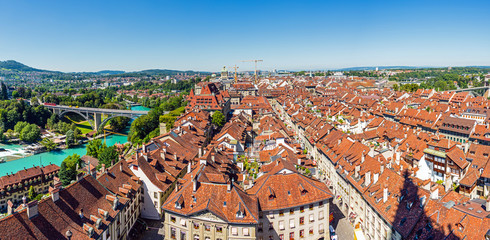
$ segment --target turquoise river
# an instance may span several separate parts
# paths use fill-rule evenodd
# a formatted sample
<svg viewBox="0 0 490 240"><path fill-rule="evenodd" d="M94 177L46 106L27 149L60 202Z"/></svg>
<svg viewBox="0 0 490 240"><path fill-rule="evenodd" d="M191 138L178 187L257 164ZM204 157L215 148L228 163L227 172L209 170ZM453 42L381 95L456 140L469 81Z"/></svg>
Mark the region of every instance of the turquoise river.
<svg viewBox="0 0 490 240"><path fill-rule="evenodd" d="M43 165L47 165L51 163L55 164L59 166L64 159L68 156L73 154L77 154L81 156L86 155L86 146L85 144L78 147L62 150L41 153L22 158L16 160L10 161L4 163L0 163L0 177L5 175L8 173L14 173L25 168L29 168L35 166ZM111 135L105 138L107 146L111 146L117 143L123 144L127 142L127 136L119 135ZM6 144L0 144L0 148L3 148L11 150L15 152L22 152L22 145ZM150 109L140 106L136 106L131 108L134 110L148 110ZM129 128L127 128L124 133L128 132Z"/></svg>

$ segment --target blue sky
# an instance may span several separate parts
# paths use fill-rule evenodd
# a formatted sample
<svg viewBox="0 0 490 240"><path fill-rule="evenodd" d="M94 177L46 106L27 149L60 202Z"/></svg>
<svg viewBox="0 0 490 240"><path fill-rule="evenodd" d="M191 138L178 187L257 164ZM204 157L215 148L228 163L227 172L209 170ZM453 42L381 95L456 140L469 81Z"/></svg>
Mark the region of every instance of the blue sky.
<svg viewBox="0 0 490 240"><path fill-rule="evenodd" d="M95 71L108 69L129 71L155 68L168 69L219 71L222 66L238 65L241 70L253 70L253 63L243 63L239 60L264 59L259 65L259 69L327 69L360 66L389 66L399 65L422 66L447 66L490 65L490 1L440 1L436 0L416 1L265 1L236 1L177 0L169 1L93 1L89 0L79 1L46 1L0 0L0 60L13 59L37 68L66 71Z"/></svg>

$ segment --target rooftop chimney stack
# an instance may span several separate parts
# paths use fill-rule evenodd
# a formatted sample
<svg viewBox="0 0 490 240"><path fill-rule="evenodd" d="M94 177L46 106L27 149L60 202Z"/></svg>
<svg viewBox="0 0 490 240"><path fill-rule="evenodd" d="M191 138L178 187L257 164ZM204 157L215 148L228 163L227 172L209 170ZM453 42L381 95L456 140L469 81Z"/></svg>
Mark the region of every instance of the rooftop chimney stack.
<svg viewBox="0 0 490 240"><path fill-rule="evenodd" d="M213 153L215 152L211 153L211 159L214 164L215 160L215 153Z"/></svg>
<svg viewBox="0 0 490 240"><path fill-rule="evenodd" d="M233 179L230 179L230 181L227 187L227 191L230 192L232 188L233 184Z"/></svg>
<svg viewBox="0 0 490 240"><path fill-rule="evenodd" d="M365 185L366 187L370 185L371 181L371 172L369 171L368 170L365 174Z"/></svg>
<svg viewBox="0 0 490 240"><path fill-rule="evenodd" d="M34 217L38 215L38 202L39 201L35 200L30 202L27 204L27 214L29 219Z"/></svg>
<svg viewBox="0 0 490 240"><path fill-rule="evenodd" d="M197 179L195 178L191 175L191 177L193 185L193 192L196 192L197 190Z"/></svg>
<svg viewBox="0 0 490 240"><path fill-rule="evenodd" d="M490 198L488 198L485 203L485 208L487 212L490 212Z"/></svg>
<svg viewBox="0 0 490 240"><path fill-rule="evenodd" d="M202 157L202 152L203 152L202 148L199 148L198 156L199 158Z"/></svg>
<svg viewBox="0 0 490 240"><path fill-rule="evenodd" d="M101 170L100 170L103 174L105 171L105 164L101 164Z"/></svg>
<svg viewBox="0 0 490 240"><path fill-rule="evenodd" d="M388 199L388 189L386 184L384 185L383 194L383 201L385 204Z"/></svg>
<svg viewBox="0 0 490 240"><path fill-rule="evenodd" d="M190 173L192 169L192 162L190 161L187 166L187 173Z"/></svg>
<svg viewBox="0 0 490 240"><path fill-rule="evenodd" d="M7 214L9 215L13 213L14 211L13 204L10 199L9 201L8 199L7 206Z"/></svg>
<svg viewBox="0 0 490 240"><path fill-rule="evenodd" d="M54 202L55 202L59 200L59 193L60 189L58 188L54 188L50 187L49 189L50 195L51 193L51 197L53 201Z"/></svg>

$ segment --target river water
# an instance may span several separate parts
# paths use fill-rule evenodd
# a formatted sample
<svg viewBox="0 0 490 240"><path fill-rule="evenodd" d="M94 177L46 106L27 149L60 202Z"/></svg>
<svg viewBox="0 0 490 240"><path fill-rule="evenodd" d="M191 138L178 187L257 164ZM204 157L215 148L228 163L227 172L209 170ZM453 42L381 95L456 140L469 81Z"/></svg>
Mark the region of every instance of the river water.
<svg viewBox="0 0 490 240"><path fill-rule="evenodd" d="M85 144L78 147L62 150L41 153L10 161L4 163L0 163L0 177L5 175L8 173L14 173L25 168L29 168L35 166L44 165L48 165L52 163L60 166L62 161L68 156L73 154L77 154L81 156L86 155L86 144ZM8 155L15 155L20 156L24 154L24 152L21 145L9 144L0 144L0 148L4 148L8 150L8 152L0 152L0 158ZM111 146L117 143L122 144L127 142L127 136L119 135L113 135L107 136L105 140L107 145ZM136 106L131 108L134 110L148 110L150 109L140 106ZM128 134L129 127L122 133Z"/></svg>

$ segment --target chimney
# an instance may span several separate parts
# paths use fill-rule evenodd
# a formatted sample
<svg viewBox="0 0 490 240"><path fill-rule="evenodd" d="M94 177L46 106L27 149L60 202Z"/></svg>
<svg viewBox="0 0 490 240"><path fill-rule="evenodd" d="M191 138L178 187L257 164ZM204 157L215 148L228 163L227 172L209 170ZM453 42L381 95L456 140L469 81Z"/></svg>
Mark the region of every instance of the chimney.
<svg viewBox="0 0 490 240"><path fill-rule="evenodd" d="M79 212L79 215L82 220L84 216L83 215L83 208L81 208Z"/></svg>
<svg viewBox="0 0 490 240"><path fill-rule="evenodd" d="M187 173L190 173L192 169L192 162L190 161L187 166Z"/></svg>
<svg viewBox="0 0 490 240"><path fill-rule="evenodd" d="M201 147L199 147L198 157L200 157L198 158L202 157L202 153L203 151Z"/></svg>
<svg viewBox="0 0 490 240"><path fill-rule="evenodd" d="M361 158L361 163L364 163L365 159L365 149L362 153Z"/></svg>
<svg viewBox="0 0 490 240"><path fill-rule="evenodd" d="M39 201L35 200L30 202L27 204L27 214L29 219L30 219L38 215L38 202Z"/></svg>
<svg viewBox="0 0 490 240"><path fill-rule="evenodd" d="M119 204L119 200L117 196L116 196L113 202L113 210L116 210Z"/></svg>
<svg viewBox="0 0 490 240"><path fill-rule="evenodd" d="M165 160L166 156L166 151L167 150L163 149L160 151L160 155L163 160Z"/></svg>
<svg viewBox="0 0 490 240"><path fill-rule="evenodd" d="M360 165L356 165L355 168L355 173L354 174L355 178L359 178Z"/></svg>
<svg viewBox="0 0 490 240"><path fill-rule="evenodd" d="M380 173L381 175L384 171L384 167L385 167L382 163L380 166Z"/></svg>
<svg viewBox="0 0 490 240"><path fill-rule="evenodd" d="M178 158L177 155L178 154L174 153L174 158L177 162Z"/></svg>
<svg viewBox="0 0 490 240"><path fill-rule="evenodd" d="M490 198L488 198L485 203L485 208L487 212L490 212Z"/></svg>
<svg viewBox="0 0 490 240"><path fill-rule="evenodd" d="M142 149L143 153L146 153L146 146L147 145L143 144Z"/></svg>
<svg viewBox="0 0 490 240"><path fill-rule="evenodd" d="M341 139L338 139L338 145L342 144L341 143Z"/></svg>
<svg viewBox="0 0 490 240"><path fill-rule="evenodd" d="M370 185L371 181L371 173L372 172L368 171L365 173L365 180L364 184L366 187Z"/></svg>
<svg viewBox="0 0 490 240"><path fill-rule="evenodd" d="M92 175L91 171L90 162L89 160L87 166L87 171L88 175Z"/></svg>
<svg viewBox="0 0 490 240"><path fill-rule="evenodd" d="M49 187L49 191L51 195L51 197L54 203L55 202L59 200L59 193L60 189L59 188L55 188Z"/></svg>
<svg viewBox="0 0 490 240"><path fill-rule="evenodd" d="M388 199L388 189L386 184L384 185L383 194L383 201L385 204Z"/></svg>
<svg viewBox="0 0 490 240"><path fill-rule="evenodd" d="M437 185L434 185L434 186L430 188L430 198L433 199L438 199L439 197L439 195Z"/></svg>
<svg viewBox="0 0 490 240"><path fill-rule="evenodd" d="M100 170L103 174L105 171L105 164L101 164L101 169Z"/></svg>
<svg viewBox="0 0 490 240"><path fill-rule="evenodd" d="M196 192L197 190L197 179L195 178L191 175L191 177L193 185L193 192Z"/></svg>
<svg viewBox="0 0 490 240"><path fill-rule="evenodd" d="M215 153L213 153L215 152L211 153L211 159L214 164L215 162Z"/></svg>
<svg viewBox="0 0 490 240"><path fill-rule="evenodd" d="M179 190L179 186L180 188L179 183L177 180L175 187L175 192L178 192Z"/></svg>
<svg viewBox="0 0 490 240"><path fill-rule="evenodd" d="M8 200L7 205L7 214L9 215L13 213L15 211L13 207L13 202L12 204L11 200Z"/></svg>
<svg viewBox="0 0 490 240"><path fill-rule="evenodd" d="M230 181L227 187L227 191L230 192L233 186L233 179L230 179Z"/></svg>
<svg viewBox="0 0 490 240"><path fill-rule="evenodd" d="M123 164L121 161L119 167L120 172L123 172Z"/></svg>

